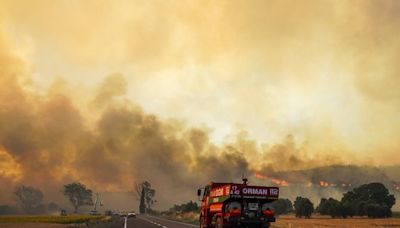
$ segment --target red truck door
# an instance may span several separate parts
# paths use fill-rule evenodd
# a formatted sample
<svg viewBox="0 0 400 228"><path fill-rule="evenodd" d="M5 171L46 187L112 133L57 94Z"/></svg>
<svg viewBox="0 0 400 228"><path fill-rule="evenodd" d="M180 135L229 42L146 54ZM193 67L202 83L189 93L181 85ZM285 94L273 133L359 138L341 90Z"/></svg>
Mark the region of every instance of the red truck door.
<svg viewBox="0 0 400 228"><path fill-rule="evenodd" d="M204 191L201 204L200 221L200 227L209 227L211 220L210 222L209 213L209 203L208 205L210 194L210 186L206 186Z"/></svg>

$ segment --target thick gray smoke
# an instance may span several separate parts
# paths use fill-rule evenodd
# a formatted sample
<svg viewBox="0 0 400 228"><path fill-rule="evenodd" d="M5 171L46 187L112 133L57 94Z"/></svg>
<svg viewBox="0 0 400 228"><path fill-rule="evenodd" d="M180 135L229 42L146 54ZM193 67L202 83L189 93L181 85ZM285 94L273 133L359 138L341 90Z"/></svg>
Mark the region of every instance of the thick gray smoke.
<svg viewBox="0 0 400 228"><path fill-rule="evenodd" d="M12 203L12 189L19 184L31 185L43 190L47 201L55 201L61 204L66 203L61 194L62 185L75 181L80 181L97 192L104 192L107 207L120 207L127 208L126 204L135 205L133 197L128 197L127 192L132 191L135 182L146 180L150 182L157 191L157 207L166 208L175 203L194 199L196 188L202 186L210 181L239 181L244 174L250 177L259 169L266 175L270 172L277 177L288 179L298 174L285 175L276 171L282 170L301 169L341 162L339 158L315 157L308 157L305 149L297 147L292 136L288 136L281 143L270 146L261 146L241 131L233 142L215 146L209 139L209 130L201 127L190 127L176 120L166 120L145 112L133 102L125 98L126 83L122 75L114 74L106 78L95 93L85 103L73 95L64 93L55 86L48 91L37 91L32 84L29 70L25 63L11 52L5 39L0 38L0 192L0 202L5 203ZM322 172L303 176L305 182L313 182L325 176ZM117 192L123 192L129 203L115 199ZM341 176L346 177L349 173L337 173ZM283 184L261 182L260 184ZM356 179L364 174L358 173ZM295 193L302 193L300 189Z"/></svg>

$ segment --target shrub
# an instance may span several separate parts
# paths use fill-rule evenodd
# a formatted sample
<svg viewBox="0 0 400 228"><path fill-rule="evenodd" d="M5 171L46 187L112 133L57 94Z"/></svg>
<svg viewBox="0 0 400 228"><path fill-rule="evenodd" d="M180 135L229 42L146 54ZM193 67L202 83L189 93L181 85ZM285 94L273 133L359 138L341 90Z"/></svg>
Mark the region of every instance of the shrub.
<svg viewBox="0 0 400 228"><path fill-rule="evenodd" d="M313 203L307 198L299 197L297 197L294 203L294 205L296 217L300 217L300 218L304 216L306 218L310 218L312 213L313 213L314 209Z"/></svg>

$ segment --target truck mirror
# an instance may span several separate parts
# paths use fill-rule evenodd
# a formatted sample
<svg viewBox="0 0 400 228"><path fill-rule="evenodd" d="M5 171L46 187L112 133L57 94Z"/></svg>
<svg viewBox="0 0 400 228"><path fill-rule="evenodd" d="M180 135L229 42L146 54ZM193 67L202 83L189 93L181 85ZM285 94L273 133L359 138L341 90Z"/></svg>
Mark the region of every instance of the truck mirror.
<svg viewBox="0 0 400 228"><path fill-rule="evenodd" d="M200 197L201 195L201 191L202 193L201 189L198 189L197 192L197 196Z"/></svg>

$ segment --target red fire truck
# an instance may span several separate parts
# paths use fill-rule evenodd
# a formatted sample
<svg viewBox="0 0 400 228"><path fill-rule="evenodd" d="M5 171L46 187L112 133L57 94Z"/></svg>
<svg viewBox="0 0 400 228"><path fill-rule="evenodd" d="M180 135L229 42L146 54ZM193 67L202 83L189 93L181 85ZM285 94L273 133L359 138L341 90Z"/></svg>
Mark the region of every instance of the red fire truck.
<svg viewBox="0 0 400 228"><path fill-rule="evenodd" d="M201 196L200 220L200 228L207 227L207 228L244 227L265 228L270 227L270 223L275 221L274 214L270 206L270 203L279 198L279 188L275 187L255 186L247 185L247 179L243 179L243 183L239 184L235 183L216 183L212 182L204 188L199 189L197 193L200 198Z"/></svg>

